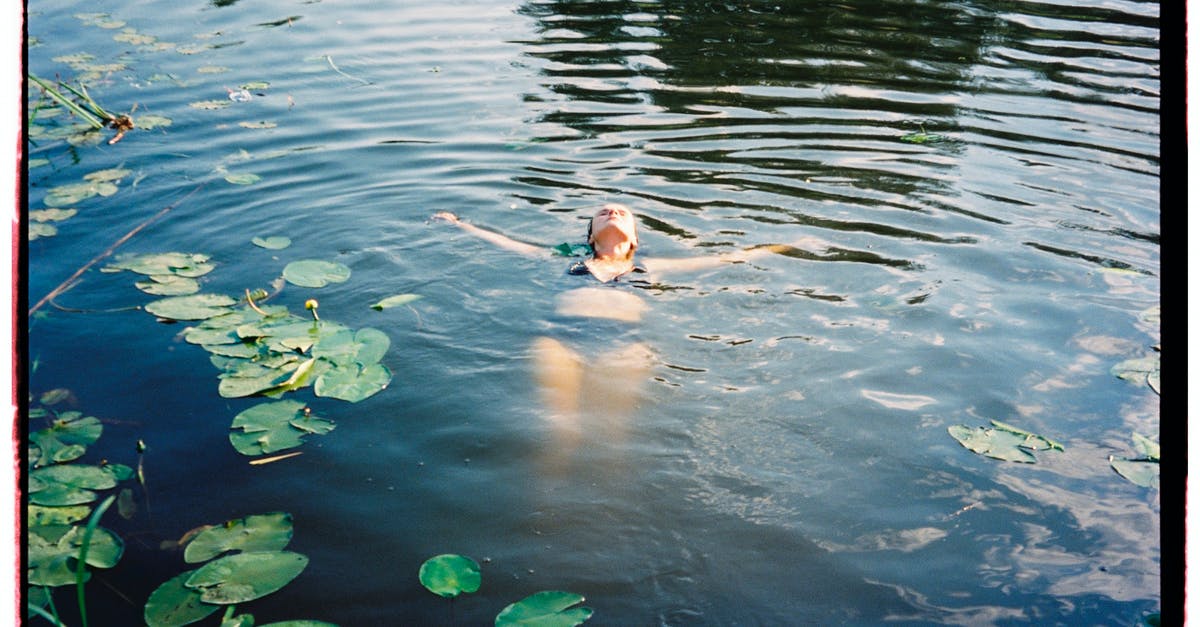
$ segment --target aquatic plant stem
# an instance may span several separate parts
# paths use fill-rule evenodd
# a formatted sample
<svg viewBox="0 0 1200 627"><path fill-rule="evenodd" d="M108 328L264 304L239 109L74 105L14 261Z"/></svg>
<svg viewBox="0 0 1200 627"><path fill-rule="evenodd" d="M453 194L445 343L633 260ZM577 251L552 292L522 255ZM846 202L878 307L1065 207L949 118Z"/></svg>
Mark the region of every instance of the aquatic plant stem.
<svg viewBox="0 0 1200 627"><path fill-rule="evenodd" d="M105 250L79 269L48 294L38 301L34 306L29 309L28 314L32 315L46 303L74 286L74 282L86 271L101 260L111 255L116 249L142 230L159 219L203 187L205 183L201 183L190 191L183 197L171 205L165 207L124 235Z"/></svg>
<svg viewBox="0 0 1200 627"><path fill-rule="evenodd" d="M77 601L83 627L88 626L84 588L84 576L86 572L86 561L93 533L98 524L99 519L115 500L115 496L109 495L101 504L91 516L85 529L77 559L76 578Z"/></svg>

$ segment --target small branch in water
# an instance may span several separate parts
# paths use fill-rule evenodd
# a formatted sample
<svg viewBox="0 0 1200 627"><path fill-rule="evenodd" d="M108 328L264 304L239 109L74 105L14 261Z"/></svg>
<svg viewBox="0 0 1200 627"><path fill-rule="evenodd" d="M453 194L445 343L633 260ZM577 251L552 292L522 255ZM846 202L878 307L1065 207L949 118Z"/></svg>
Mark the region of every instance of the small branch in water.
<svg viewBox="0 0 1200 627"><path fill-rule="evenodd" d="M140 224L120 238L104 251L79 269L72 275L29 309L28 314L32 315L45 304L63 293L75 285L76 280L91 267L103 259L109 256L120 246L146 227L166 214L204 186L202 182L177 202L164 208Z"/></svg>
<svg viewBox="0 0 1200 627"><path fill-rule="evenodd" d="M271 457L252 460L248 463L251 465L261 465L271 463L300 455L303 453L301 452L294 452Z"/></svg>
<svg viewBox="0 0 1200 627"><path fill-rule="evenodd" d="M344 72L337 67L334 63L330 55L326 55L327 62L333 70L339 74L348 78L362 83L365 85L369 85L373 84L370 81L349 75Z"/></svg>
<svg viewBox="0 0 1200 627"><path fill-rule="evenodd" d="M245 292L246 299L248 304L253 310L261 315L265 316L268 314L260 309L254 302L249 289L247 288Z"/></svg>

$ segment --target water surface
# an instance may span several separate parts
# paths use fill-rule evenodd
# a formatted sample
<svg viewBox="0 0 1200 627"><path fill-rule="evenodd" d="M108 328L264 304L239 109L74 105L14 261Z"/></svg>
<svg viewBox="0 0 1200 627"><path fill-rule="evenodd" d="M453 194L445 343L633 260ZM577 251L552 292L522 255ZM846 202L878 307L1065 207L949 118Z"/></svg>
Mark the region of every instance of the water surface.
<svg viewBox="0 0 1200 627"><path fill-rule="evenodd" d="M1158 4L1115 1L1012 3L856 0L834 4L652 1L411 3L235 1L173 6L133 0L97 6L45 0L29 4L29 70L45 77L73 75L63 56L80 53L125 66L87 79L90 94L112 109L171 117L170 128L134 132L113 146L31 140L28 155L51 163L29 171L29 208L39 208L47 190L108 166L133 170L118 194L81 203L79 214L29 245L28 295L34 302L142 221L173 207L119 250L204 252L219 262L204 291L233 294L269 284L289 260L333 259L353 269L350 281L316 290L287 286L275 301L296 309L317 296L323 318L387 332L392 385L357 405L297 394L339 425L288 461L253 468L227 442L231 418L260 399L220 399L209 355L132 306L149 302L128 276L90 272L29 322L30 391L69 387L77 408L108 423L88 458L130 460L133 441L144 439L152 510L105 523L126 538L126 555L88 588L96 623L136 624L148 593L186 566L158 545L195 527L255 513L289 511L296 521L292 548L311 557L307 571L279 593L243 606L261 623L305 617L352 625L487 623L506 605L544 588L583 593L599 624L1129 624L1159 607L1159 493L1127 482L1109 468L1108 456L1132 456L1131 431L1158 438L1159 396L1109 373L1115 363L1153 353L1159 327L1143 313L1160 301ZM790 244L785 254L615 286L646 302L641 322L630 327L555 315L556 297L587 282L565 274L567 259L517 257L428 218L439 210L540 246L582 241L586 218L603 202L624 202L638 212L644 256L716 256L763 244ZM538 394L535 344L559 337L592 365L616 337L650 351L650 368L624 391L628 412L587 410L572 437ZM971 454L946 433L950 425L983 426L995 418L1064 442L1066 450L1027 466ZM450 604L422 589L415 574L424 559L448 551L483 561L483 588ZM253 80L270 86L219 111L191 107ZM370 310L382 296L421 293L411 308ZM289 235L292 247L270 252L249 244L252 236ZM155 37L155 44L117 41L124 28ZM230 171L261 176L254 186L227 183ZM96 26L95 11L126 23L117 29Z"/></svg>

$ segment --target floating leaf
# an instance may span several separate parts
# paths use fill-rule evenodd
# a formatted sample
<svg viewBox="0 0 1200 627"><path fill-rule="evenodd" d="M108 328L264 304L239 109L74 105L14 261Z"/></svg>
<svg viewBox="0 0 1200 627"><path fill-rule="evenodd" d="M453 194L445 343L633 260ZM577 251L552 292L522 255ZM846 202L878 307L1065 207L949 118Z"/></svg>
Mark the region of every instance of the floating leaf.
<svg viewBox="0 0 1200 627"><path fill-rule="evenodd" d="M464 592L473 593L479 589L481 582L480 566L474 560L466 556L451 554L442 554L426 560L419 569L419 579L423 586L432 592L446 598L453 598Z"/></svg>
<svg viewBox="0 0 1200 627"><path fill-rule="evenodd" d="M28 240L31 241L46 237L52 237L58 234L58 228L49 224L35 222L28 225Z"/></svg>
<svg viewBox="0 0 1200 627"><path fill-rule="evenodd" d="M87 518L91 512L91 508L85 505L51 507L29 504L27 508L26 519L29 526L67 525Z"/></svg>
<svg viewBox="0 0 1200 627"><path fill-rule="evenodd" d="M255 237L251 240L254 245L267 249L278 250L287 248L292 244L291 239L285 236L271 236L267 237Z"/></svg>
<svg viewBox="0 0 1200 627"><path fill-rule="evenodd" d="M137 118L137 126L142 129L147 130L157 128L170 126L172 124L172 120L164 116L156 115L142 115Z"/></svg>
<svg viewBox="0 0 1200 627"><path fill-rule="evenodd" d="M344 265L339 263L321 260L310 259L291 262L284 268L283 276L288 282L301 287L319 288L331 283L338 283L346 281L351 275L350 269Z"/></svg>
<svg viewBox="0 0 1200 627"><path fill-rule="evenodd" d="M242 603L268 595L284 587L304 570L308 562L308 557L294 552L281 551L277 552L247 552L226 556L209 563L197 570L186 580L184 586L201 591L201 601L225 605Z"/></svg>
<svg viewBox="0 0 1200 627"><path fill-rule="evenodd" d="M501 627L524 625L536 625L540 627L571 627L582 624L592 616L593 610L587 607L572 607L586 600L582 595L563 591L542 591L529 596L518 602L509 605L496 616L495 625Z"/></svg>
<svg viewBox="0 0 1200 627"><path fill-rule="evenodd" d="M219 606L201 601L201 592L185 586L184 582L194 574L194 570L185 572L161 584L150 596L144 608L144 619L149 627L176 627L200 621L218 610Z"/></svg>
<svg viewBox="0 0 1200 627"><path fill-rule="evenodd" d="M81 526L40 526L30 528L27 538L28 559L27 564L28 582L33 585L58 586L76 584L75 561L79 555L85 529ZM98 527L93 530L85 563L96 568L110 568L118 562L125 548L121 539L109 530ZM85 580L89 577L90 573L85 573Z"/></svg>
<svg viewBox="0 0 1200 627"><path fill-rule="evenodd" d="M1151 355L1143 357L1126 360L1113 366L1110 371L1112 375L1125 380L1140 384L1147 383L1157 390L1160 365L1160 359L1158 355ZM1154 384L1150 383L1150 376L1154 376Z"/></svg>
<svg viewBox="0 0 1200 627"><path fill-rule="evenodd" d="M955 425L948 428L950 435L956 439L960 444L973 452L997 459L1026 463L1034 463L1036 459L1030 450L1024 446L1027 438L1009 431L980 427L973 429L963 425Z"/></svg>
<svg viewBox="0 0 1200 627"><path fill-rule="evenodd" d="M197 278L204 275L213 270L215 266L210 262L208 255L170 252L166 253L131 254L121 255L112 263L101 269L105 272L116 272L126 270L153 277L161 277L171 275L189 278Z"/></svg>
<svg viewBox="0 0 1200 627"><path fill-rule="evenodd" d="M173 275L152 275L148 281L135 282L135 286L140 290L148 294L162 296L178 296L194 294L201 290L199 282L192 278Z"/></svg>
<svg viewBox="0 0 1200 627"><path fill-rule="evenodd" d="M59 208L77 204L100 193L98 184L88 182L69 184L50 188L43 200L43 204L48 207Z"/></svg>
<svg viewBox="0 0 1200 627"><path fill-rule="evenodd" d="M292 516L287 513L279 512L267 514L247 516L243 518L228 521L222 525L212 526L202 531L189 542L184 553L184 562L195 563L206 561L229 551L254 552L271 551L279 551L285 548L292 538L293 532Z"/></svg>
<svg viewBox="0 0 1200 627"><path fill-rule="evenodd" d="M231 173L224 177L227 182L238 185L251 185L261 181L261 176L251 173Z"/></svg>
<svg viewBox="0 0 1200 627"><path fill-rule="evenodd" d="M1160 466L1159 462L1148 460L1132 460L1110 456L1110 465L1118 474L1139 486L1158 489L1160 479Z"/></svg>
<svg viewBox="0 0 1200 627"><path fill-rule="evenodd" d="M312 415L302 403L290 399L256 405L238 414L230 425L233 430L242 429L229 434L230 440L237 451L245 455L252 456L272 453L300 446L305 436L312 433L323 434L333 430L334 426L332 422Z"/></svg>
<svg viewBox="0 0 1200 627"><path fill-rule="evenodd" d="M75 414L63 413L51 427L29 434L30 443L36 446L40 454L30 459L37 467L70 461L81 457L88 446L97 441L103 429L99 419L90 416L79 417Z"/></svg>
<svg viewBox="0 0 1200 627"><path fill-rule="evenodd" d="M33 210L29 211L29 217L32 222L59 222L70 218L77 214L77 209L66 209L50 208L52 209Z"/></svg>
<svg viewBox="0 0 1200 627"><path fill-rule="evenodd" d="M268 121L261 121L253 122L243 121L238 123L239 127L250 129L269 129L277 127L277 123Z"/></svg>
<svg viewBox="0 0 1200 627"><path fill-rule="evenodd" d="M335 366L317 378L313 392L320 397L330 397L351 402L358 402L367 398L386 388L391 379L391 371L381 364L374 364L363 367L357 364Z"/></svg>
<svg viewBox="0 0 1200 627"><path fill-rule="evenodd" d="M1061 451L1065 450L1062 444L1058 442L1045 437L1018 428L1003 422L995 420L990 420L991 424L997 429L1018 435L1025 438L1022 447L1034 450L1057 450Z"/></svg>
<svg viewBox="0 0 1200 627"><path fill-rule="evenodd" d="M376 303L371 305L371 308L381 311L384 309L406 305L423 297L417 294L402 294L388 297L381 300Z"/></svg>
<svg viewBox="0 0 1200 627"><path fill-rule="evenodd" d="M381 331L368 327L355 332L345 329L330 334L322 335L312 347L312 356L326 359L338 366L350 366L356 364L363 366L379 363L390 346L390 338Z"/></svg>
<svg viewBox="0 0 1200 627"><path fill-rule="evenodd" d="M240 89L251 90L264 90L269 88L270 83L266 81L252 81L240 85Z"/></svg>
<svg viewBox="0 0 1200 627"><path fill-rule="evenodd" d="M59 464L33 470L29 475L30 483L30 502L41 505L50 506L79 505L93 502L97 497L95 491L115 487L119 478L110 466L93 466L69 464Z"/></svg>
<svg viewBox="0 0 1200 627"><path fill-rule="evenodd" d="M146 311L158 317L173 320L201 320L213 317L228 312L228 307L237 304L235 300L227 296L214 294L196 294L188 296L182 296L168 297L149 303L144 307Z"/></svg>
<svg viewBox="0 0 1200 627"><path fill-rule="evenodd" d="M205 101L200 101L189 103L190 107L203 110L214 110L224 108L230 106L230 101L226 100L209 100Z"/></svg>
<svg viewBox="0 0 1200 627"><path fill-rule="evenodd" d="M1160 445L1157 443L1135 432L1131 435L1134 441L1134 445L1142 458L1157 462L1160 460Z"/></svg>
<svg viewBox="0 0 1200 627"><path fill-rule="evenodd" d="M89 173L82 177L86 180L96 182L104 182L119 181L130 174L131 170L123 168L110 168Z"/></svg>

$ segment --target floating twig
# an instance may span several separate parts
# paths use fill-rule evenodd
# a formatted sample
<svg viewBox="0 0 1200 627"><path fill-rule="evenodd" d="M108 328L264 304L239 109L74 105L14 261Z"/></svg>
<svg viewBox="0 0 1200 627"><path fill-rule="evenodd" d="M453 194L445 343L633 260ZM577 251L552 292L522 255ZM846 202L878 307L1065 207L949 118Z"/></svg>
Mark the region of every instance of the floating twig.
<svg viewBox="0 0 1200 627"><path fill-rule="evenodd" d="M252 460L248 463L251 465L261 465L271 463L300 455L303 453L298 451L294 452L270 457Z"/></svg>
<svg viewBox="0 0 1200 627"><path fill-rule="evenodd" d="M28 314L31 315L49 301L55 298L75 285L75 281L86 271L101 260L109 256L120 246L146 227L159 219L204 186L205 183L201 183L172 205L168 205L124 235L105 250L79 269L63 282L29 309Z"/></svg>
<svg viewBox="0 0 1200 627"><path fill-rule="evenodd" d="M371 85L371 82L348 74L339 69L334 63L330 55L326 55L327 62L333 70L339 74L348 78L362 83L365 85Z"/></svg>

